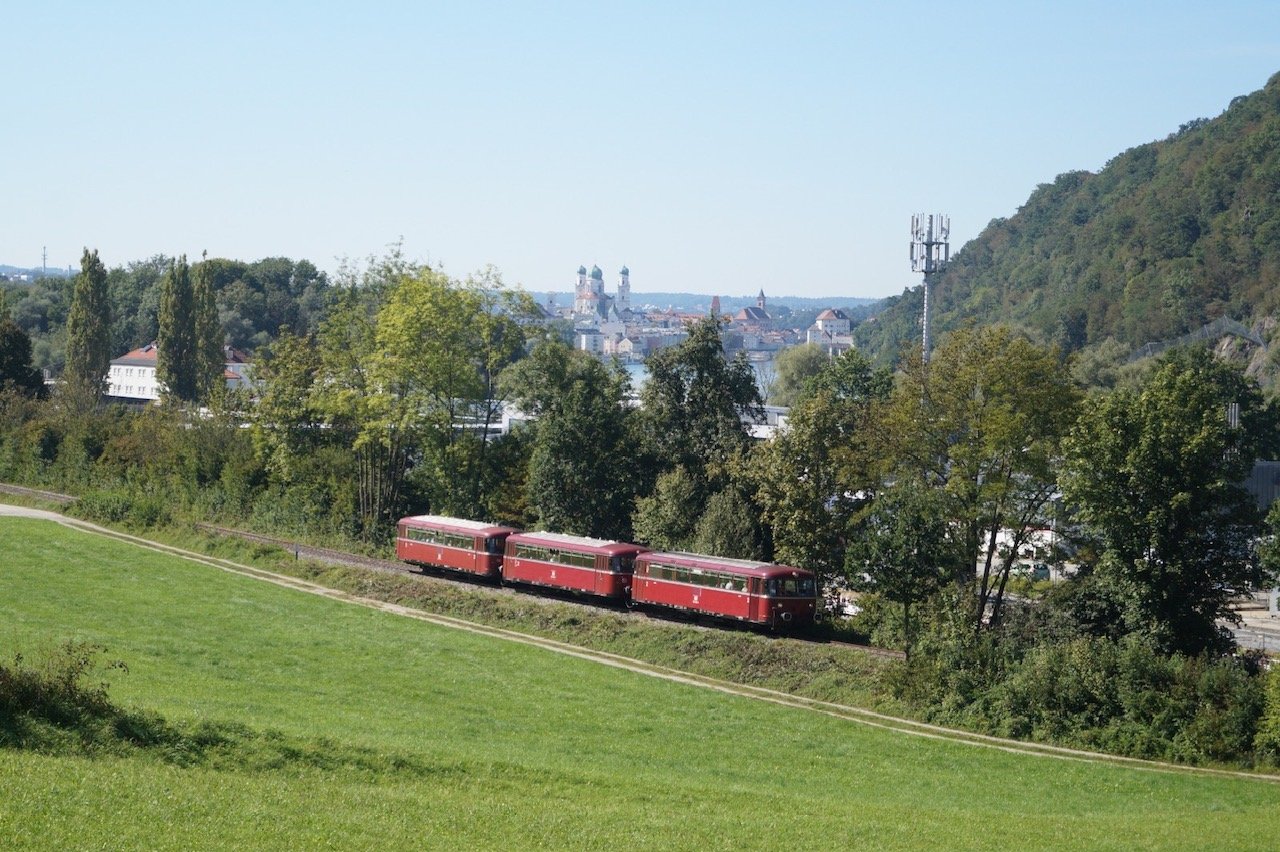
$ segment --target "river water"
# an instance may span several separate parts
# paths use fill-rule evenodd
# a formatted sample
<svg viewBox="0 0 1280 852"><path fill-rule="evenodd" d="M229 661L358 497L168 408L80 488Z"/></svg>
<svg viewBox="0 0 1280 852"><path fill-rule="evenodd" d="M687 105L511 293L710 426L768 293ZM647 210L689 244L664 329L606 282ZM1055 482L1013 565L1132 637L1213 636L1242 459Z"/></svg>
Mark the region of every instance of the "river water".
<svg viewBox="0 0 1280 852"><path fill-rule="evenodd" d="M757 386L761 389L762 396L767 390L767 386L774 379L774 364L772 360L762 362L752 361L751 365L756 375ZM638 392L648 379L648 371L644 363L628 363L623 365L630 376L633 391Z"/></svg>

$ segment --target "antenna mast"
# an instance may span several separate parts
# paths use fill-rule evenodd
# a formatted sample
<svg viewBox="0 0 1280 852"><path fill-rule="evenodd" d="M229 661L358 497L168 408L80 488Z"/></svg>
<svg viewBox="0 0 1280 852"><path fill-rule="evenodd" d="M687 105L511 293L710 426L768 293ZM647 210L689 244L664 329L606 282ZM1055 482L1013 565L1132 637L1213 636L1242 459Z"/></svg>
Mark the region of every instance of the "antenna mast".
<svg viewBox="0 0 1280 852"><path fill-rule="evenodd" d="M924 274L923 288L924 302L922 317L922 359L927 365L931 349L929 327L929 302L930 276L945 269L949 261L949 216L941 214L914 214L912 218L911 262L913 271Z"/></svg>

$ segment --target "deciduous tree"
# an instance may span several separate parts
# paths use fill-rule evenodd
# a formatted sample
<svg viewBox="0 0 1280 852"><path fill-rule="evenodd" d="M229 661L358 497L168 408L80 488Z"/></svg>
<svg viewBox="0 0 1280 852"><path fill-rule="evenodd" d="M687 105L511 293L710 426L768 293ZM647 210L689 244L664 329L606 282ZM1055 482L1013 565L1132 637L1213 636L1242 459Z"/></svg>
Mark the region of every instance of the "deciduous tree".
<svg viewBox="0 0 1280 852"><path fill-rule="evenodd" d="M971 624L998 623L1010 570L1034 531L1048 524L1047 512L1056 489L1056 463L1062 438L1076 417L1079 395L1056 349L1038 346L1006 327L960 330L948 336L925 364L917 350L910 356L883 421L887 455L895 463L895 478L913 478L943 492L948 519L962 531L951 575L967 588L978 574Z"/></svg>
<svg viewBox="0 0 1280 852"><path fill-rule="evenodd" d="M32 366L32 349L30 337L6 314L0 311L0 394L7 392L15 392L27 397L37 397L42 395L44 389L43 378L40 372Z"/></svg>
<svg viewBox="0 0 1280 852"><path fill-rule="evenodd" d="M1095 576L1120 608L1126 631L1142 634L1166 650L1192 654L1231 647L1232 639L1216 622L1235 617L1228 603L1236 591L1253 587L1264 578L1253 544L1260 529L1258 509L1241 484L1251 470L1259 446L1277 428L1256 385L1237 369L1202 347L1168 353L1141 391L1122 389L1092 400L1064 445L1063 492L1082 520L1100 536L1104 550Z"/></svg>
<svg viewBox="0 0 1280 852"><path fill-rule="evenodd" d="M772 530L774 554L779 561L814 570L825 583L845 574L845 556L852 520L859 507L879 488L885 474L885 456L875 411L889 396L893 380L886 369L876 369L858 350L850 350L827 364L811 382L812 393L791 409L786 429L753 452L749 468L765 518Z"/></svg>
<svg viewBox="0 0 1280 852"><path fill-rule="evenodd" d="M691 484L694 516L673 516L664 508L640 503L635 524L638 535L653 536L644 540L652 542L688 539L709 497L728 483L730 461L748 449L751 439L742 417L760 420L763 402L750 365L743 355L727 360L721 339L719 319L708 317L691 326L688 338L677 346L660 351L648 358L649 378L641 391L643 428L651 457L660 460L659 475L680 473L680 489ZM677 522L677 528L661 529L657 524L663 517Z"/></svg>
<svg viewBox="0 0 1280 852"><path fill-rule="evenodd" d="M570 349L559 340L541 341L530 357L518 363L504 378L522 409L537 415L527 486L527 500L543 528L603 538L629 540L632 534L631 516L638 487L631 411L625 403L629 382L624 371L609 368L590 355Z"/></svg>
<svg viewBox="0 0 1280 852"><path fill-rule="evenodd" d="M914 643L913 607L924 602L950 578L947 568L963 556L957 556L956 528L948 517L943 493L914 478L901 478L882 490L861 514L849 553L849 561L857 586L880 595L902 607L904 642L908 656Z"/></svg>
<svg viewBox="0 0 1280 852"><path fill-rule="evenodd" d="M677 346L661 350L648 358L649 378L641 392L645 416L651 421L660 456L667 459L670 468L681 464L696 475L721 466L750 444L749 434L742 421L743 416L759 417L763 402L750 365L742 355L732 360L726 358L720 335L720 322L714 318L706 318L690 326L688 338Z"/></svg>
<svg viewBox="0 0 1280 852"><path fill-rule="evenodd" d="M390 435L411 428L423 452L433 502L446 511L469 516L480 511L486 434L501 405L496 376L523 353L524 335L514 315L521 309L519 297L502 289L500 281L486 280L453 281L439 271L424 268L399 280L377 315L375 343L378 354L373 366L379 390L373 427Z"/></svg>
<svg viewBox="0 0 1280 852"><path fill-rule="evenodd" d="M807 393L810 380L817 376L832 360L822 348L812 343L783 349L774 360L776 375L769 388L769 400L771 404L781 406L794 406Z"/></svg>

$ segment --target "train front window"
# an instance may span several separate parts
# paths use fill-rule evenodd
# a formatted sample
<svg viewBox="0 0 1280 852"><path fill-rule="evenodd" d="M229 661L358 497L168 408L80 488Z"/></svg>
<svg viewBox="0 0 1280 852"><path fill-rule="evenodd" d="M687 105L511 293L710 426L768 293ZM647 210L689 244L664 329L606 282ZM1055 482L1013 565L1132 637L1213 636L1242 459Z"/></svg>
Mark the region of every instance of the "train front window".
<svg viewBox="0 0 1280 852"><path fill-rule="evenodd" d="M767 580L765 594L774 597L812 597L816 595L816 586L814 578L809 576L772 578Z"/></svg>
<svg viewBox="0 0 1280 852"><path fill-rule="evenodd" d="M612 556L609 562L610 571L614 573L627 574L632 574L634 570L634 557L630 556Z"/></svg>
<svg viewBox="0 0 1280 852"><path fill-rule="evenodd" d="M497 537L485 538L485 552L492 555L501 554L503 551L503 541Z"/></svg>

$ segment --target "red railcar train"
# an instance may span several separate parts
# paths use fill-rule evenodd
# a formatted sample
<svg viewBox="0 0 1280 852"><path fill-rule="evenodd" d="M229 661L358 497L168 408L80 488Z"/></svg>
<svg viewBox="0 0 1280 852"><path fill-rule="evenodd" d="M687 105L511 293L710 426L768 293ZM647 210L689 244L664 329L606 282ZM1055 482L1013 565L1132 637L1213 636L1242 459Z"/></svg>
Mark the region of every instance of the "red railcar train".
<svg viewBox="0 0 1280 852"><path fill-rule="evenodd" d="M509 582L557 588L623 602L676 609L775 628L806 625L814 620L817 606L816 576L807 570L761 562L730 559L688 553L654 552L635 544L547 532L522 532L514 528L449 517L427 515L402 518L397 529L397 557L408 563L451 569Z"/></svg>
<svg viewBox="0 0 1280 852"><path fill-rule="evenodd" d="M630 599L635 604L651 604L773 627L812 624L816 615L817 595L815 576L807 570L768 563L675 552L645 552L636 558Z"/></svg>
<svg viewBox="0 0 1280 852"><path fill-rule="evenodd" d="M546 532L515 533L506 539L502 573L505 581L553 587L581 592L607 598L624 599L629 595L634 559L647 549L634 544Z"/></svg>
<svg viewBox="0 0 1280 852"><path fill-rule="evenodd" d="M446 568L493 578L501 577L504 544L507 538L518 531L513 528L463 519L432 515L423 515L402 518L397 525L396 555L400 560L414 564Z"/></svg>

